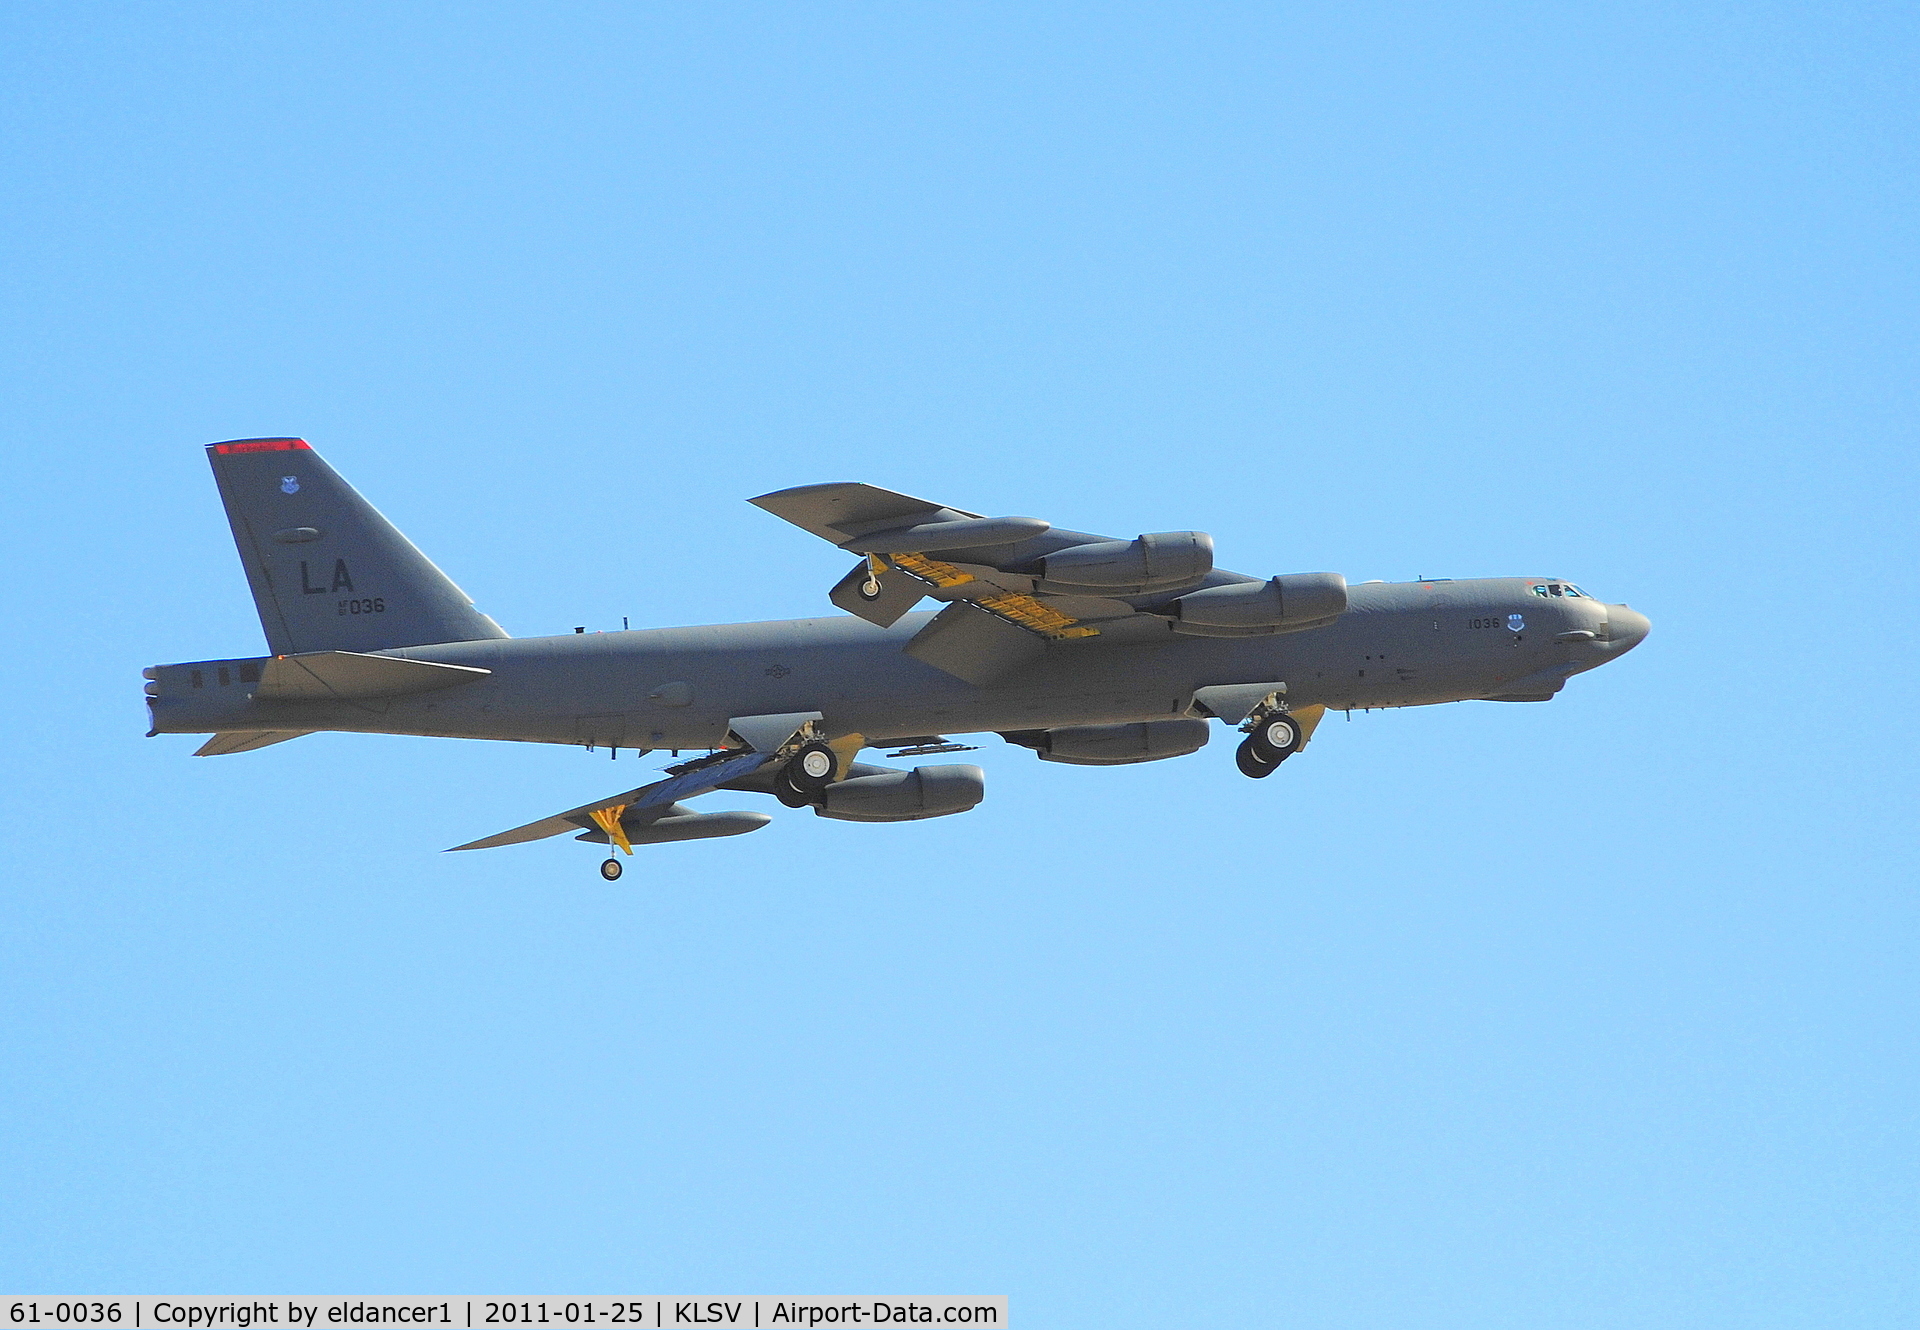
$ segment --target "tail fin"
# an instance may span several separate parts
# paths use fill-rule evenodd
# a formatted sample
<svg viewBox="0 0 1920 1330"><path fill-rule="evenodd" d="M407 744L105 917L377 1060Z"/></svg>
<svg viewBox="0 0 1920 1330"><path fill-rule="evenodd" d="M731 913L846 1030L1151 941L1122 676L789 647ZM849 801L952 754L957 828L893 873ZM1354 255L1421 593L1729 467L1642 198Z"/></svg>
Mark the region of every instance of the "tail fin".
<svg viewBox="0 0 1920 1330"><path fill-rule="evenodd" d="M208 446L208 454L272 654L279 655L332 650L356 651L508 637L493 620L476 610L463 592L299 438L235 440Z"/></svg>

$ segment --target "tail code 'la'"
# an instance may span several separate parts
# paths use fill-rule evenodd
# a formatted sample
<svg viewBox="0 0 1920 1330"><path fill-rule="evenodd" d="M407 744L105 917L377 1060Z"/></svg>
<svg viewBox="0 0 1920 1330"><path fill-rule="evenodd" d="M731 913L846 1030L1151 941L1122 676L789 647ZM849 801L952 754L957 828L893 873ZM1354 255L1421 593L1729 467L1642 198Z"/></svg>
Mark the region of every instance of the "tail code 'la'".
<svg viewBox="0 0 1920 1330"><path fill-rule="evenodd" d="M476 610L468 597L300 438L267 438L209 444L208 454L271 651L275 655L332 650L360 651L508 637L492 619Z"/></svg>

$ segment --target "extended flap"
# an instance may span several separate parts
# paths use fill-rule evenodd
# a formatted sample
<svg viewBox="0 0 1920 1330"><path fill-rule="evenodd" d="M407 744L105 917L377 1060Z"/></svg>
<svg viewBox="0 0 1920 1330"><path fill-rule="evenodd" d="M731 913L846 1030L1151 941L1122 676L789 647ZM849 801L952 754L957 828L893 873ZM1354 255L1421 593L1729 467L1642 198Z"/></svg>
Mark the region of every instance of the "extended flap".
<svg viewBox="0 0 1920 1330"><path fill-rule="evenodd" d="M259 701L293 701L383 698L431 691L474 681L491 675L487 669L341 651L333 651L276 657L263 664L260 683L252 695Z"/></svg>

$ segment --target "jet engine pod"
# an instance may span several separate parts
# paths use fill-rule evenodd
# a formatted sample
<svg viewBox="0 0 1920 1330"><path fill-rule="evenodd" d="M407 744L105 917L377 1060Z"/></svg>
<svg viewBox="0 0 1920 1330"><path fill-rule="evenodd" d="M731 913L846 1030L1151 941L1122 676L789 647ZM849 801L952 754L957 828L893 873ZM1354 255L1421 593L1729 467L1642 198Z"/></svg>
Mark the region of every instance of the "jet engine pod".
<svg viewBox="0 0 1920 1330"><path fill-rule="evenodd" d="M1181 756L1197 751L1209 741L1210 728L1206 720L1181 719L1150 722L1010 732L1003 735L1009 741L1033 748L1042 760L1078 765L1126 765Z"/></svg>
<svg viewBox="0 0 1920 1330"><path fill-rule="evenodd" d="M984 797L984 771L974 764L957 764L922 767L848 779L828 786L815 810L818 816L857 822L893 822L917 820L963 812L977 805Z"/></svg>
<svg viewBox="0 0 1920 1330"><path fill-rule="evenodd" d="M1042 559L1042 590L1073 592L1092 590L1133 594L1165 590L1199 581L1213 569L1213 543L1209 534L1190 531L1144 534L1132 541L1103 541L1074 546L1049 554Z"/></svg>
<svg viewBox="0 0 1920 1330"><path fill-rule="evenodd" d="M1205 636L1240 636L1296 631L1328 624L1346 611L1349 599L1344 575L1336 573L1309 573L1278 576L1265 583L1248 582L1208 588L1188 593L1173 602L1176 632Z"/></svg>

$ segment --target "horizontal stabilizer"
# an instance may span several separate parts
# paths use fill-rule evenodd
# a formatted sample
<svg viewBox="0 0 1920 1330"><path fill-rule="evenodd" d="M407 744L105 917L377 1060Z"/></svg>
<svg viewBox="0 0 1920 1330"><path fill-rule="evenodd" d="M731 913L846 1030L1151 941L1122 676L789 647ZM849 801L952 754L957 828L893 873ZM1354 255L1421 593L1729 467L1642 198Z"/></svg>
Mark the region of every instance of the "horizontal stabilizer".
<svg viewBox="0 0 1920 1330"><path fill-rule="evenodd" d="M298 701L353 700L402 696L474 682L491 674L487 669L341 651L330 651L274 658L264 663L255 699L265 701Z"/></svg>
<svg viewBox="0 0 1920 1330"><path fill-rule="evenodd" d="M304 736L313 731L239 731L216 733L192 755L197 756L225 755L249 751Z"/></svg>

